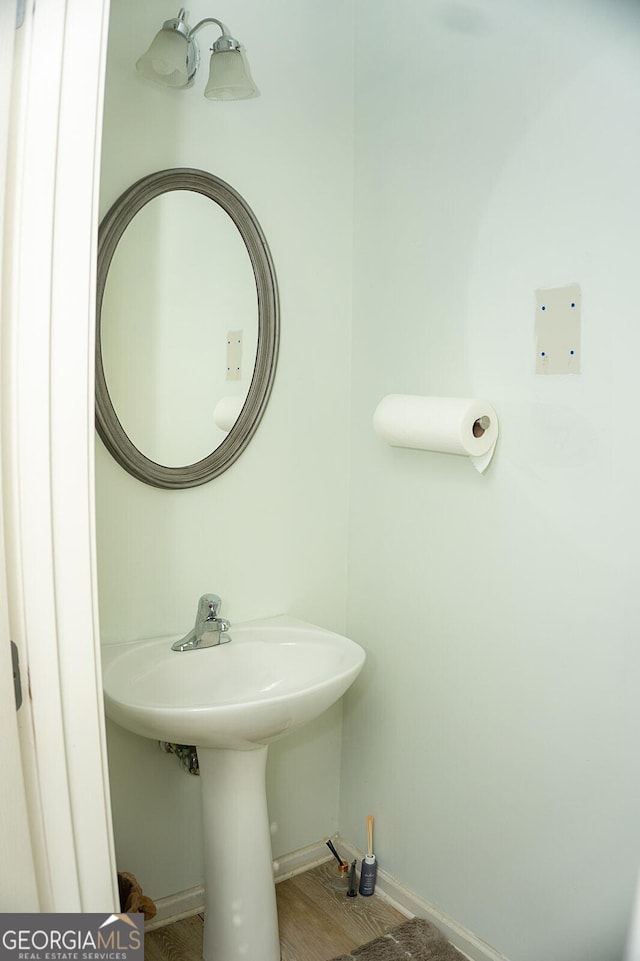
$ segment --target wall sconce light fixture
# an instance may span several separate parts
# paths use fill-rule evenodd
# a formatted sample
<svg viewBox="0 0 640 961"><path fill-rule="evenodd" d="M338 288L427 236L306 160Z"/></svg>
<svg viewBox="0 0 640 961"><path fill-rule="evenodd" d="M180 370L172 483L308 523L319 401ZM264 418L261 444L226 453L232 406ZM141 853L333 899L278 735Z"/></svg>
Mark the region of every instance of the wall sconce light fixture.
<svg viewBox="0 0 640 961"><path fill-rule="evenodd" d="M209 79L203 95L211 100L232 100L247 99L259 96L259 92L252 78L244 49L231 35L225 24L214 18L203 19L192 28L187 23L188 12L181 8L176 18L165 21L146 52L136 63L136 69L143 76L160 84L179 88L192 87L199 65L201 55L194 35L209 23L217 24L223 35L212 44Z"/></svg>

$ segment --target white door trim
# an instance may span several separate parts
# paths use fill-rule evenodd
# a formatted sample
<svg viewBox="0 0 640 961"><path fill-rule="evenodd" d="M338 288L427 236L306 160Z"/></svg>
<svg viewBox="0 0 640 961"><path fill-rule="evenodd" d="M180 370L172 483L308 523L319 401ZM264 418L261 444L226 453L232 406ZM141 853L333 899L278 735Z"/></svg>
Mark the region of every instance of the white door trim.
<svg viewBox="0 0 640 961"><path fill-rule="evenodd" d="M8 595L5 558L4 511L2 500L2 479L0 475L0 768L2 775L3 788L0 794L0 847L4 864L12 867L0 873L0 908L1 912L37 910L39 903L34 867L19 739L14 688L8 612ZM7 145L10 120L16 11L10 4L0 5L0 185L5 185L7 166ZM4 237L4 190L0 190L0 292L2 289ZM0 423L0 439L4 433ZM0 466L2 459L2 449L0 445Z"/></svg>
<svg viewBox="0 0 640 961"><path fill-rule="evenodd" d="M21 732L32 837L41 911L111 912L118 909L107 770L99 650L94 531L93 445L94 441L93 372L97 203L108 0L41 0L26 7L24 24L18 32L7 201L10 277L5 276L5 367L10 415L4 445L10 627L27 663L29 704Z"/></svg>

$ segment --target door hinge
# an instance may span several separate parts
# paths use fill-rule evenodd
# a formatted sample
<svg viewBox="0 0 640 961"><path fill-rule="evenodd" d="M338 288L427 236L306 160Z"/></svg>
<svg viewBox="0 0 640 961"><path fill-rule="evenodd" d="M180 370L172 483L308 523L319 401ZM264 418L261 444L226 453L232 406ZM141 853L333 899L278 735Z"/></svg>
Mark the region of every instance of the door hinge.
<svg viewBox="0 0 640 961"><path fill-rule="evenodd" d="M20 708L23 700L20 673L18 648L15 643L11 640L11 651L13 675L15 699L16 703L16 711Z"/></svg>

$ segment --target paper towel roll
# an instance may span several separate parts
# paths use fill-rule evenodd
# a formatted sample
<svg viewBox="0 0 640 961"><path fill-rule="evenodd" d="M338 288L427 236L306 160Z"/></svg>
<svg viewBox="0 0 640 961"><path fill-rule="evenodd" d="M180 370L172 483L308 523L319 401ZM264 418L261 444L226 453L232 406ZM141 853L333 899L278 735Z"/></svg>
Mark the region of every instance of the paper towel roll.
<svg viewBox="0 0 640 961"><path fill-rule="evenodd" d="M391 394L383 398L376 409L373 420L375 430L379 437L392 446L426 450L469 456L478 471L483 473L492 458L498 435L498 420L494 409L488 402L478 399Z"/></svg>
<svg viewBox="0 0 640 961"><path fill-rule="evenodd" d="M244 404L245 396L225 396L220 399L215 406L213 413L214 423L222 430L229 432L234 425Z"/></svg>

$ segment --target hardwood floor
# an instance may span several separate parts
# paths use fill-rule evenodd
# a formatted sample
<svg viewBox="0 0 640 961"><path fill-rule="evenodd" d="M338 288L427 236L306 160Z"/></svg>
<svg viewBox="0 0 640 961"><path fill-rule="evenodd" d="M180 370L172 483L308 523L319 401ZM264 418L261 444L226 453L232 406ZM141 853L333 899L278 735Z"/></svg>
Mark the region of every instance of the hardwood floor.
<svg viewBox="0 0 640 961"><path fill-rule="evenodd" d="M346 896L347 884L345 879L338 874L336 862L328 862L314 869L278 884L276 888L281 942L282 961L324 961L349 952L358 946L388 931L407 918L376 896L350 898Z"/></svg>
<svg viewBox="0 0 640 961"><path fill-rule="evenodd" d="M333 860L276 885L282 961L325 961L350 952L356 947L388 931L407 918L376 896L350 898L346 896L347 885L336 869ZM198 915L152 931L145 936L145 961L201 961L203 919Z"/></svg>
<svg viewBox="0 0 640 961"><path fill-rule="evenodd" d="M203 918L199 915L194 915L153 931L145 935L145 961L202 961Z"/></svg>

